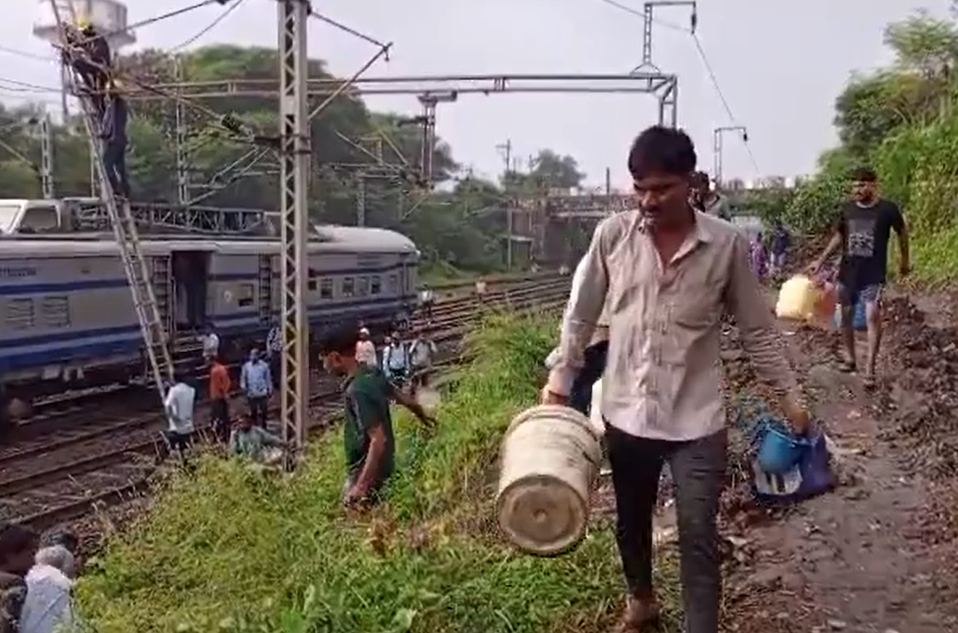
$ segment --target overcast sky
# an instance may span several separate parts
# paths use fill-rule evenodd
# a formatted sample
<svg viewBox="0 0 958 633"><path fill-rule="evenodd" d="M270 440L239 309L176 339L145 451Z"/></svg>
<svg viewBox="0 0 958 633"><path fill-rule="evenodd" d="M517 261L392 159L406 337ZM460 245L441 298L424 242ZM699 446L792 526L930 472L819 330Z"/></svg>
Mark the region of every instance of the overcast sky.
<svg viewBox="0 0 958 633"><path fill-rule="evenodd" d="M741 143L733 136L726 137L724 157L725 176L791 175L813 172L816 156L836 140L832 124L834 99L852 71L873 69L890 58L881 41L884 25L924 7L934 15L947 16L948 0L920 3L910 0L699 0L699 38L738 124L747 125L759 175ZM642 18L596 0L313 0L317 10L375 38L395 43L391 62L374 65L369 75L556 73L628 73L642 61ZM614 186L629 183L625 163L628 146L635 134L658 117L655 98L644 95L497 95L463 97L458 104L439 107L438 133L452 144L456 160L489 177L501 171L502 161L495 146L510 138L517 154L524 157L546 147L575 156L593 183L603 182L605 167L611 167ZM653 60L662 71L680 75L679 121L696 142L701 166L712 171L712 129L731 124L689 34L655 24ZM48 45L32 36L32 28L48 0L4 0L4 17L0 26L0 97L13 103L38 95L20 92L10 80L45 86L55 86L59 75ZM276 46L276 3L271 0L244 0L244 4L192 46L217 43ZM373 46L315 20L310 23L310 54L327 60L333 73L350 76L376 51ZM138 47L171 47L190 39L224 10L215 4L137 30ZM194 0L132 0L128 6L131 23L193 4ZM419 107L413 96L370 100L371 107L416 113ZM687 26L687 8L657 8L657 20ZM642 13L640 0L615 0ZM3 52L3 48L29 53L42 59Z"/></svg>

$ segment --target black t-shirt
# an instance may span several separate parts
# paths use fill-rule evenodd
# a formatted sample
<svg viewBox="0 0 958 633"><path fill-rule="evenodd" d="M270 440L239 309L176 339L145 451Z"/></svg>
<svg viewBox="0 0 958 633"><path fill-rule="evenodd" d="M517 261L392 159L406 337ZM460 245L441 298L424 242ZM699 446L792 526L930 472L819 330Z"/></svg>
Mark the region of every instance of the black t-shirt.
<svg viewBox="0 0 958 633"><path fill-rule="evenodd" d="M839 281L845 286L860 289L870 285L884 284L887 276L887 255L891 229L900 235L904 227L904 221L900 210L896 204L887 200L881 199L872 206L863 207L854 202L847 203L843 208L836 228L843 238L843 252L839 272Z"/></svg>

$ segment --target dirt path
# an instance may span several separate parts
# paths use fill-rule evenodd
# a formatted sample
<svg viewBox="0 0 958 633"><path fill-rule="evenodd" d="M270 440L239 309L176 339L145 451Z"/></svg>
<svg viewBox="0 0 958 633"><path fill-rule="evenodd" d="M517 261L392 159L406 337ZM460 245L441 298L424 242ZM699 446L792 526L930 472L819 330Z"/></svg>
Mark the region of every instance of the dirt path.
<svg viewBox="0 0 958 633"><path fill-rule="evenodd" d="M806 388L838 449L836 460L841 482L836 490L774 517L764 510L732 503L736 510L726 516L726 533L738 543L728 578L726 630L749 633L846 631L850 633L939 633L958 631L958 604L955 579L956 548L954 517L957 513L953 449L958 441L958 339L956 332L923 324L917 309L899 298L888 312L892 326L886 338L884 381L875 394L866 393L859 378L832 369L837 337L803 329L787 337L798 372L805 376ZM750 369L735 360L725 363L738 386L751 384Z"/></svg>

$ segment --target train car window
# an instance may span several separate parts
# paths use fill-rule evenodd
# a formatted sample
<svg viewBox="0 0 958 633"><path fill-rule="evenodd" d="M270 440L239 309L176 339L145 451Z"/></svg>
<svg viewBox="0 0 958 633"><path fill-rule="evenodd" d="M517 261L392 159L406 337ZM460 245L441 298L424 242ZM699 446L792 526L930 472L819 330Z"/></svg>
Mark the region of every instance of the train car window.
<svg viewBox="0 0 958 633"><path fill-rule="evenodd" d="M28 298L8 299L5 308L5 323L10 329L21 330L29 329L34 327L34 304L33 299Z"/></svg>
<svg viewBox="0 0 958 633"><path fill-rule="evenodd" d="M45 296L42 301L40 311L44 325L49 328L58 328L69 327L71 323L69 299L67 296Z"/></svg>
<svg viewBox="0 0 958 633"><path fill-rule="evenodd" d="M308 278L308 290L312 292L317 290L317 286L318 274L315 269L309 269Z"/></svg>
<svg viewBox="0 0 958 633"><path fill-rule="evenodd" d="M388 291L390 294L394 294L398 292L398 275L393 274L388 277Z"/></svg>
<svg viewBox="0 0 958 633"><path fill-rule="evenodd" d="M369 278L365 276L361 276L357 278L356 290L356 294L361 297L369 294Z"/></svg>
<svg viewBox="0 0 958 633"><path fill-rule="evenodd" d="M323 278L320 282L320 299L331 299L333 295L333 280L330 278Z"/></svg>
<svg viewBox="0 0 958 633"><path fill-rule="evenodd" d="M379 275L375 275L371 277L370 294L375 295L380 294L381 290L381 279Z"/></svg>
<svg viewBox="0 0 958 633"><path fill-rule="evenodd" d="M346 297L350 297L354 295L355 291L355 281L353 277L345 277L342 281L342 296Z"/></svg>
<svg viewBox="0 0 958 633"><path fill-rule="evenodd" d="M255 286L251 283L243 283L238 285L237 292L237 307L249 307L254 304L255 294Z"/></svg>
<svg viewBox="0 0 958 633"><path fill-rule="evenodd" d="M39 233L58 229L59 224L59 215L55 207L49 206L40 206L27 209L23 215L18 230L31 233Z"/></svg>

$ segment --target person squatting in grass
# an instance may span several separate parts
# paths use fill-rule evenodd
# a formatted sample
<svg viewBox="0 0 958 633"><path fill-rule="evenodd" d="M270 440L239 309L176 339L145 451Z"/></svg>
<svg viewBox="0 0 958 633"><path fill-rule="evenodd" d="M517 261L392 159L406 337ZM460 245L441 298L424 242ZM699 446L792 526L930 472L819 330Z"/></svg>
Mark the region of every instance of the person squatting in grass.
<svg viewBox="0 0 958 633"><path fill-rule="evenodd" d="M243 415L229 436L229 454L244 457L256 463L265 463L268 459L267 448L287 449L287 445L281 438L260 427L254 425L252 415Z"/></svg>
<svg viewBox="0 0 958 633"><path fill-rule="evenodd" d="M345 420L343 435L348 472L343 491L344 504L349 505L367 501L375 501L379 491L393 473L395 452L395 445L389 400L394 400L408 409L429 428L435 423L417 403L389 381L381 370L369 367L356 360L359 327L349 325L328 334L320 343L320 354L326 371L345 378L342 385Z"/></svg>
<svg viewBox="0 0 958 633"><path fill-rule="evenodd" d="M599 225L581 265L587 283L577 285L565 312L557 358L541 397L544 404L569 405L571 386L584 365L584 354L604 307L608 305L609 342L602 406L617 509L617 541L629 594L619 631L636 633L658 618L660 607L652 587L652 520L661 468L668 461L675 486L680 552L680 578L687 633L718 633L722 583L717 524L719 501L725 478L727 442L719 350L723 312L732 313L739 327L741 339L757 370L776 388L788 420L795 431L804 432L808 424L796 379L783 352L782 342L759 280L749 268L747 238L730 223L689 206L697 158L691 139L682 131L654 125L637 136L627 159L640 209L611 216Z"/></svg>
<svg viewBox="0 0 958 633"><path fill-rule="evenodd" d="M26 576L34 563L34 556L39 546L39 535L29 528L16 524L7 523L0 526L0 633L18 633L22 611L27 592Z"/></svg>
<svg viewBox="0 0 958 633"><path fill-rule="evenodd" d="M871 168L858 168L852 174L852 200L845 204L835 225L834 234L823 252L807 269L812 274L817 274L835 251L841 248L841 257L838 276L841 311L841 324L846 354L841 369L849 373L857 371L854 324L855 307L860 301L865 303L868 345L864 379L866 387L873 386L882 333L881 312L881 296L887 277L888 244L892 229L897 233L900 252L899 275L903 278L910 273L910 261L908 231L900 209L894 202L880 197L877 188L878 181L876 173Z"/></svg>

